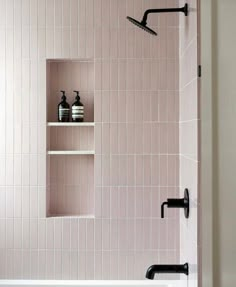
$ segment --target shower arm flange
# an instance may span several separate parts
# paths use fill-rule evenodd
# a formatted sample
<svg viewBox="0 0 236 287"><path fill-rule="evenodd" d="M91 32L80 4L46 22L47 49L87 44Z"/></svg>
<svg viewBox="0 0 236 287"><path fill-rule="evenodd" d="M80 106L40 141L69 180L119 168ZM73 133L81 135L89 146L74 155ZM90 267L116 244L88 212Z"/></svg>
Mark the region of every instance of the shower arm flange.
<svg viewBox="0 0 236 287"><path fill-rule="evenodd" d="M168 13L179 12L183 12L185 15L186 17L188 14L188 4L185 4L183 7L179 8L166 8L154 9L150 9L146 10L143 16L142 22L140 22L144 25L148 24L147 23L147 20L148 14L153 13Z"/></svg>

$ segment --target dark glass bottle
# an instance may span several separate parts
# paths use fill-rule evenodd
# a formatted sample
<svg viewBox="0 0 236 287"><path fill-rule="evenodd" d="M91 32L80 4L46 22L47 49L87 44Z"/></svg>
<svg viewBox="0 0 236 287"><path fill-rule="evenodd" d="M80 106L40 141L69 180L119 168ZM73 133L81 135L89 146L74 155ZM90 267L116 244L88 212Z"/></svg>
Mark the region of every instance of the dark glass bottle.
<svg viewBox="0 0 236 287"><path fill-rule="evenodd" d="M61 91L62 95L62 100L58 105L58 121L61 122L69 122L70 116L70 107L68 103L66 101L65 91Z"/></svg>
<svg viewBox="0 0 236 287"><path fill-rule="evenodd" d="M76 94L76 99L75 97L76 101L73 103L72 108L72 121L75 122L83 122L84 118L84 107L82 103L80 101L79 91L74 91Z"/></svg>

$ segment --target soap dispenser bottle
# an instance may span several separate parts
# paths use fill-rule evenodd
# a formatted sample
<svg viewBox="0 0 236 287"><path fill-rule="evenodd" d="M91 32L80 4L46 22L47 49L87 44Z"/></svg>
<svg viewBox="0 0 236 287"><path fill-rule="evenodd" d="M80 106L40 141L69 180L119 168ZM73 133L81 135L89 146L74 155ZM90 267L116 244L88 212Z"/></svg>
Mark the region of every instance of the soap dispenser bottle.
<svg viewBox="0 0 236 287"><path fill-rule="evenodd" d="M61 100L63 100L59 103L58 108L58 121L61 122L69 122L70 116L70 107L68 103L66 101L65 91L60 91L62 94L62 96Z"/></svg>
<svg viewBox="0 0 236 287"><path fill-rule="evenodd" d="M79 91L74 91L76 94L76 99L75 97L76 101L73 103L72 108L72 121L75 122L83 122L84 118L84 107L82 103L80 101Z"/></svg>

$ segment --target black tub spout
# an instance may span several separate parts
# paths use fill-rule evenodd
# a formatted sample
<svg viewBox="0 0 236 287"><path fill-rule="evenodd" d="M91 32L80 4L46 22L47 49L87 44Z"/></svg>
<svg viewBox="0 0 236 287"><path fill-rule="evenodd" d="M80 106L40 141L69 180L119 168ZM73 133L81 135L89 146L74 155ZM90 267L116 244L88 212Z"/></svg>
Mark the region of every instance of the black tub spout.
<svg viewBox="0 0 236 287"><path fill-rule="evenodd" d="M188 263L184 263L186 264L170 265L153 265L149 267L146 273L146 277L147 279L151 279L153 280L156 273L181 273L187 275L189 274Z"/></svg>

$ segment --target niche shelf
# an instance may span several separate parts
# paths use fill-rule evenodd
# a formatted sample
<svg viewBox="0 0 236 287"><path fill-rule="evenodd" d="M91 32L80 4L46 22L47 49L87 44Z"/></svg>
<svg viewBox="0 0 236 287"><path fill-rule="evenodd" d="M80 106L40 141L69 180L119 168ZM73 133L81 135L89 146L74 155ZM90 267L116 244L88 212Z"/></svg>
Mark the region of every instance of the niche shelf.
<svg viewBox="0 0 236 287"><path fill-rule="evenodd" d="M94 218L94 212L94 125L94 63L92 59L48 59L46 64L47 72L47 138L47 194L46 198L47 202L47 217L63 217ZM81 102L84 104L84 122L57 122L57 108L58 104L61 100L61 95L60 90L65 90L70 108L75 100L75 95L74 90L80 91Z"/></svg>
<svg viewBox="0 0 236 287"><path fill-rule="evenodd" d="M93 155L94 153L94 151L63 151L65 150L61 151L51 151L51 150L47 152L49 156L50 155Z"/></svg>
<svg viewBox="0 0 236 287"><path fill-rule="evenodd" d="M74 127L78 127L76 126L83 127L88 127L93 126L93 127L95 126L94 122L48 122L47 125L49 127L69 127L67 126Z"/></svg>

